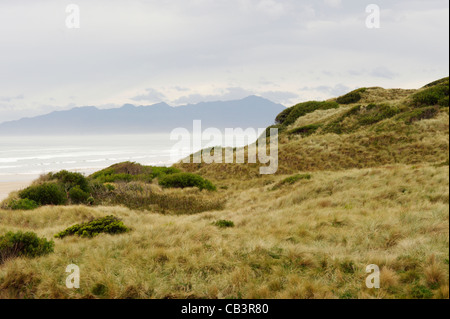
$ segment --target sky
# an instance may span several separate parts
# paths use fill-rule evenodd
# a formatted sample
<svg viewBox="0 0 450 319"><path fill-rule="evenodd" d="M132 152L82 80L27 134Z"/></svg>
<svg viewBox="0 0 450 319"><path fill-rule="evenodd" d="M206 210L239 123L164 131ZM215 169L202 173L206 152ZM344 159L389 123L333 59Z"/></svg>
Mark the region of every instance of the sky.
<svg viewBox="0 0 450 319"><path fill-rule="evenodd" d="M367 86L381 86L387 88L418 88L434 80L448 76L449 62L449 2L444 0L174 0L0 0L0 122L18 119L81 106L95 106L99 108L115 108L124 104L145 105L164 102L174 106L209 101L240 99L250 95L257 95L288 106L307 100L322 100L341 95L355 88ZM380 9L380 28L367 28L366 21L369 15L366 9L369 4L376 4ZM79 28L68 28L66 19L73 22L73 11L65 12L70 3L79 7Z"/></svg>

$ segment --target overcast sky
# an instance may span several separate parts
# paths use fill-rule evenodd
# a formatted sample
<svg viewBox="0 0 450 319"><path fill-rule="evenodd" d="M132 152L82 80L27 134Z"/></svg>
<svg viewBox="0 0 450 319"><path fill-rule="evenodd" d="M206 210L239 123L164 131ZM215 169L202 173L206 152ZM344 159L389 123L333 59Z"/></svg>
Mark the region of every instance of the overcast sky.
<svg viewBox="0 0 450 319"><path fill-rule="evenodd" d="M205 101L238 99L254 94L288 106L306 100L334 97L357 87L372 86L415 88L448 75L449 61L449 0L171 0L39 0L0 0L0 122L80 106L92 105L102 108L117 107L127 103L147 105L162 101L175 105ZM366 5L376 3L381 9L381 29L366 28ZM69 29L66 25L66 6L73 3L80 7L80 29Z"/></svg>

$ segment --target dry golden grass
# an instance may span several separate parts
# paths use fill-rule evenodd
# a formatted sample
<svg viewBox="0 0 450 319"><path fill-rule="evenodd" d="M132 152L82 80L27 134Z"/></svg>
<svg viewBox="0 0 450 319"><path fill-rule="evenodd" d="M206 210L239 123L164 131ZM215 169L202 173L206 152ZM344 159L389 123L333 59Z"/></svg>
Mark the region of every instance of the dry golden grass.
<svg viewBox="0 0 450 319"><path fill-rule="evenodd" d="M113 214L123 220L133 230L129 233L115 236L102 235L93 239L71 238L56 241L55 253L35 259L13 259L0 267L0 298L88 298L97 297L122 298L413 298L417 289L424 289L436 298L448 298L448 267L449 227L448 166L440 167L425 164L415 166L399 165L334 172L314 172L311 180L302 180L293 185L286 185L275 191L270 190L274 184L287 176L272 176L240 182L233 180L221 182L230 188L218 192L229 199L224 210L187 216L170 216L144 211L135 211L120 207L45 207L29 212L0 211L0 233L19 230L31 231L48 238L71 225L91 219ZM74 290L65 288L66 266L73 263L81 267L81 289ZM366 267L370 264L377 264L381 269L381 290L371 290L365 287ZM235 228L221 229L213 225L214 221L223 219L235 222ZM96 285L106 286L99 296L94 295Z"/></svg>
<svg viewBox="0 0 450 319"><path fill-rule="evenodd" d="M292 174L299 171L345 170L346 169L375 167L381 165L400 164L441 163L449 159L449 116L447 112L441 112L436 118L407 124L394 118L383 121L377 124L365 127L349 134L322 134L319 128L318 133L308 137L292 136L281 134L279 138L279 165L278 174ZM226 179L232 176L237 179L260 178L259 172L260 164L206 164L177 164L176 167L192 172L200 174L208 178ZM323 115L330 114L331 118L326 116L327 121L339 116L342 112L338 109L329 111L317 111L309 115L308 120L300 124L315 124L320 118L324 119Z"/></svg>

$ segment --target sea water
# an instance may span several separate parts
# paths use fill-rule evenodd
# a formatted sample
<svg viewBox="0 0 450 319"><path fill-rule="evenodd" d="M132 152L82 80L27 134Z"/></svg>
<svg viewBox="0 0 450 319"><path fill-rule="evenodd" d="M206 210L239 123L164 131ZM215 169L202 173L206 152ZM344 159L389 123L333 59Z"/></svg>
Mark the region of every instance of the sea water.
<svg viewBox="0 0 450 319"><path fill-rule="evenodd" d="M179 140L170 140L170 134L160 134L134 135L91 135L69 136L0 136L0 182L7 182L28 181L34 179L42 174L64 170L80 172L87 175L117 163L128 161L135 162L145 165L169 166L199 149L180 149L179 158L173 159L172 150ZM247 144L243 136L237 136L236 147L240 147ZM224 143L219 146L231 146ZM203 148L207 142L205 141L202 146Z"/></svg>
<svg viewBox="0 0 450 319"><path fill-rule="evenodd" d="M116 163L127 161L137 162L146 165L153 165L164 166L172 164L171 159L171 148L177 142L170 140L169 134L152 134L148 135L100 135L78 136L16 136L10 137L0 136L0 182L24 180L50 172L56 172L62 170L76 171L86 174L102 169Z"/></svg>

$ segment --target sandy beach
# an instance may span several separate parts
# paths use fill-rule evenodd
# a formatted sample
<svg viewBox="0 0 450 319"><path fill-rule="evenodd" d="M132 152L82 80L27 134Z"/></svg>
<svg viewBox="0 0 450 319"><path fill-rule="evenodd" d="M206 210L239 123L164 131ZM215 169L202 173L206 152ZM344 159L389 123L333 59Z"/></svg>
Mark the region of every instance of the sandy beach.
<svg viewBox="0 0 450 319"><path fill-rule="evenodd" d="M10 193L14 191L20 190L30 185L31 181L22 181L18 182L0 182L0 202L4 200L9 194Z"/></svg>

